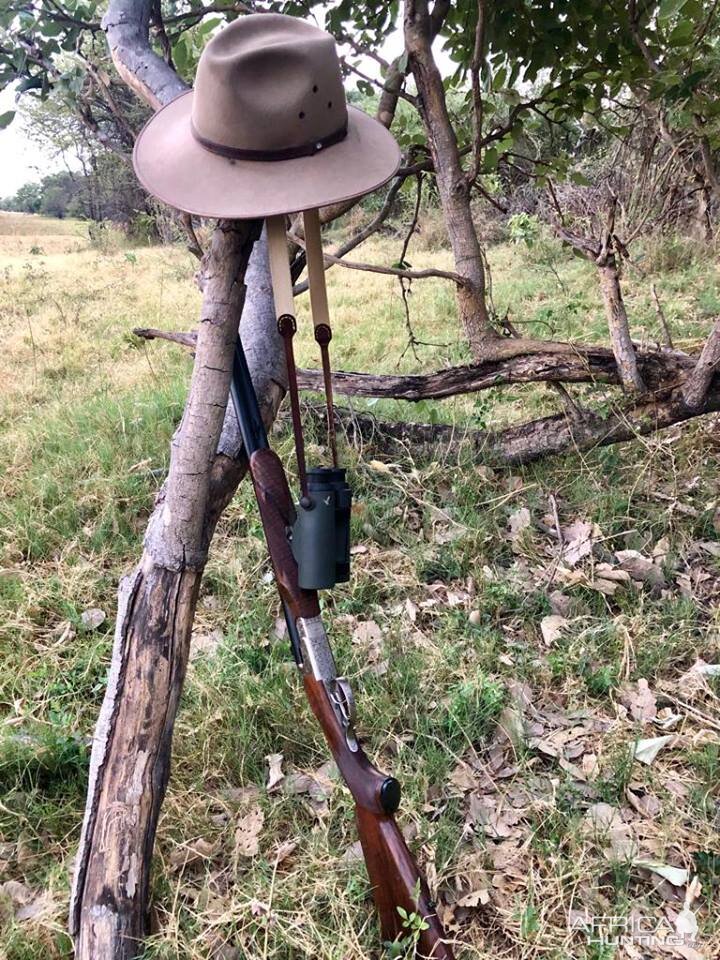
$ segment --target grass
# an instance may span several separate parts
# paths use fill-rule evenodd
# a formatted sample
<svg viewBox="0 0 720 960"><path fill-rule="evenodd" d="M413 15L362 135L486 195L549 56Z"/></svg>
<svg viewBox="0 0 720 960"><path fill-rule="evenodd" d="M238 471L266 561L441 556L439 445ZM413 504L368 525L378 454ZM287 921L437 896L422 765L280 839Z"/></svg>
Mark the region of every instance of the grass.
<svg viewBox="0 0 720 960"><path fill-rule="evenodd" d="M717 819L720 728L714 684L688 672L698 660L719 663L717 439L709 420L634 443L502 473L462 458L441 463L406 460L379 467L374 450L345 450L355 489L353 578L324 599L339 664L355 686L363 737L372 758L404 784L401 824L425 867L461 960L507 957L591 960L612 956L568 924L572 916L644 914L672 929L686 892L633 861L658 861L698 873L703 892L691 903L707 957L720 950ZM118 580L139 555L144 526L167 465L168 443L182 410L190 359L176 346L137 342L132 326L190 329L198 308L193 259L179 248L127 247L113 234L90 242L80 225L4 216L0 218L0 381L0 955L11 960L70 957L64 928L70 875L84 804L89 742L106 683ZM173 773L158 833L153 879L154 931L144 954L148 958L355 958L377 956L378 935L362 861L357 860L351 798L326 768L327 754L283 641L275 636L277 608L252 495L245 484L218 526L197 614L193 655L175 733ZM379 371L430 369L468 359L455 325L451 292L439 281L413 285L412 314L417 337L445 344L401 357L407 341L402 301L393 278L333 269L329 274L336 366ZM495 307L531 334L603 339L605 323L591 268L551 245L540 258L518 246L491 247ZM659 338L649 282L655 281L678 344L691 345L708 329L718 272L711 254L675 240L650 243L627 279L626 297L638 340ZM370 406L378 414L498 425L556 409L550 390L528 387L415 407L391 401ZM581 520L595 525L595 553L573 567L558 558L551 496L563 528ZM237 854L235 825L258 805L264 817L257 857ZM635 741L671 732L676 737L649 767L631 759ZM619 550L655 560L653 582L622 579ZM631 707L641 678L657 698L658 721L639 721ZM18 919L10 880L46 902L32 919ZM300 302L301 362L316 363L304 297ZM413 266L451 265L447 251L411 251ZM283 753L284 784L268 793L268 755ZM368 246L365 259L391 263L395 244L385 238ZM548 645L541 624L561 606L565 623ZM532 521L520 537L510 537L510 522L525 507ZM615 831L598 829L598 803L616 812ZM104 610L106 619L93 629L82 618L90 607ZM291 439L283 432L274 441L292 468Z"/></svg>

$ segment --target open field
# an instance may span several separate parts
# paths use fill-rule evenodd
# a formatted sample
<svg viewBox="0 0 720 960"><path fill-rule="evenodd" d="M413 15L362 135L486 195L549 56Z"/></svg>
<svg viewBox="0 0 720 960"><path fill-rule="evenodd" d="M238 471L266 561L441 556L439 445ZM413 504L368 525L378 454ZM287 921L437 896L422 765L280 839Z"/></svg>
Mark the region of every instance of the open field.
<svg viewBox="0 0 720 960"><path fill-rule="evenodd" d="M648 439L505 473L463 460L383 462L374 450L346 450L356 494L354 578L325 599L339 662L356 689L362 733L372 758L404 784L401 823L427 872L461 960L506 958L574 960L679 956L692 960L720 955L720 635L720 508L717 418L706 418ZM91 243L81 225L0 215L0 895L0 958L42 960L72 955L65 929L69 877L82 814L90 735L102 700L112 636L117 581L139 555L143 528L167 465L169 440L181 412L191 360L179 346L137 341L132 326L192 329L199 304L193 257L179 248L129 247L111 233ZM155 863L153 929L146 960L250 958L348 960L379 956L378 935L346 790L337 781L276 623L277 605L251 491L245 483L217 530L200 600L190 669L176 729L173 773L158 832ZM410 300L416 336L443 346L421 347L419 362L409 352L397 280L335 268L328 272L336 367L357 370L433 369L468 359L455 328L453 291L444 281L415 282ZM601 341L605 324L592 269L545 240L538 251L504 243L490 248L495 308L529 333ZM650 285L655 282L678 347L696 344L720 310L716 252L670 238L653 242L627 278L626 300L636 339L660 339ZM553 392L535 385L419 406L387 401L370 406L377 415L495 425L557 409ZM657 944L613 949L572 928L596 917L641 918ZM413 267L450 264L447 252L423 248L422 238L409 252ZM365 261L393 262L399 245L383 238L362 248ZM302 363L316 364L304 296L300 308ZM668 938L698 925L693 945L673 946ZM292 442L283 430L274 438L292 468ZM269 757L277 756L283 778L269 790Z"/></svg>

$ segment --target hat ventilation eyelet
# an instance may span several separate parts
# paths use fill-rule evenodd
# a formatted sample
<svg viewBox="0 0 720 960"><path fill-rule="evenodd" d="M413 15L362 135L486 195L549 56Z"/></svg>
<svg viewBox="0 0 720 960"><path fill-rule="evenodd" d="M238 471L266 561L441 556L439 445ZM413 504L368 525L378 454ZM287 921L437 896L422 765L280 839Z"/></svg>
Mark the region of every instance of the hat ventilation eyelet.
<svg viewBox="0 0 720 960"><path fill-rule="evenodd" d="M298 115L301 120L305 118L305 113L304 111L300 111Z"/></svg>

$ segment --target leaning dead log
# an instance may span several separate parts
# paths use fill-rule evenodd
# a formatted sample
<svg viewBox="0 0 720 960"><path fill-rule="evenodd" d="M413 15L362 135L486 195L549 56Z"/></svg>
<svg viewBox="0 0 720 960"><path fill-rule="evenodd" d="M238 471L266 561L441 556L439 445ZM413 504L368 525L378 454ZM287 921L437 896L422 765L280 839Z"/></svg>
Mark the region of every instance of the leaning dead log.
<svg viewBox="0 0 720 960"><path fill-rule="evenodd" d="M284 393L285 373L273 309L265 243L254 244L259 224L224 222L216 227L201 274L204 294L201 320L194 344L195 364L184 416L173 441L169 474L151 518L140 563L121 583L111 669L107 689L93 742L87 803L73 881L69 922L78 960L130 960L140 955L147 930L149 870L158 816L168 780L173 726L184 678L195 603L213 529L246 470L235 415L226 410L233 352L241 311L243 339L266 425L272 422ZM149 46L150 0L111 0L104 22L113 59L120 73L146 101L156 106L170 100L186 86ZM247 295L243 281L251 249Z"/></svg>
<svg viewBox="0 0 720 960"><path fill-rule="evenodd" d="M234 344L245 293L242 277L258 230L256 223L222 222L216 227L204 266L204 295L192 380L183 418L172 443L170 470L148 526L142 558L133 572L121 582L113 655L107 691L93 741L88 796L73 885L70 926L78 960L129 960L137 956L147 928L148 881L155 830L168 779L173 726L184 678L197 595L213 531L221 511L234 492L244 468L234 424L225 420ZM243 316L251 326L265 326L266 344L273 345L274 328L269 288L253 283L253 299ZM282 396L282 373L267 366L258 370L257 357L252 357L270 421ZM255 274L261 279L267 269L262 245L255 259Z"/></svg>

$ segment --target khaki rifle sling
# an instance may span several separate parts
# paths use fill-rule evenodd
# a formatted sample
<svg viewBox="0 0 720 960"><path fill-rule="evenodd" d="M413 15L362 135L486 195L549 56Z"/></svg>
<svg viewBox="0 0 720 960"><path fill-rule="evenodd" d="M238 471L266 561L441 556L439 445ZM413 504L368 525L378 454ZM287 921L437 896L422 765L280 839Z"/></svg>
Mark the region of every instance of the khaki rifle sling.
<svg viewBox="0 0 720 960"><path fill-rule="evenodd" d="M274 301L277 318L278 329L283 340L287 371L294 439L299 479L302 497L308 496L305 454L293 343L296 326L292 281L287 248L285 216L273 216L266 219L269 257Z"/></svg>
<svg viewBox="0 0 720 960"><path fill-rule="evenodd" d="M293 342L296 326L292 281L288 258L285 216L267 217L268 247L275 308L278 319L278 328L283 340L288 377L288 386L299 479L302 495L307 496L307 475ZM329 346L332 335L330 323L319 215L318 209L303 212L310 297L315 339L320 347L324 382L328 434L333 466L338 467L338 460Z"/></svg>
<svg viewBox="0 0 720 960"><path fill-rule="evenodd" d="M331 371L329 356L329 343L332 337L325 279L325 269L322 245L319 213L318 209L304 210L303 217L310 296L315 338L321 350L327 416L328 438L334 467L338 467L338 461Z"/></svg>

